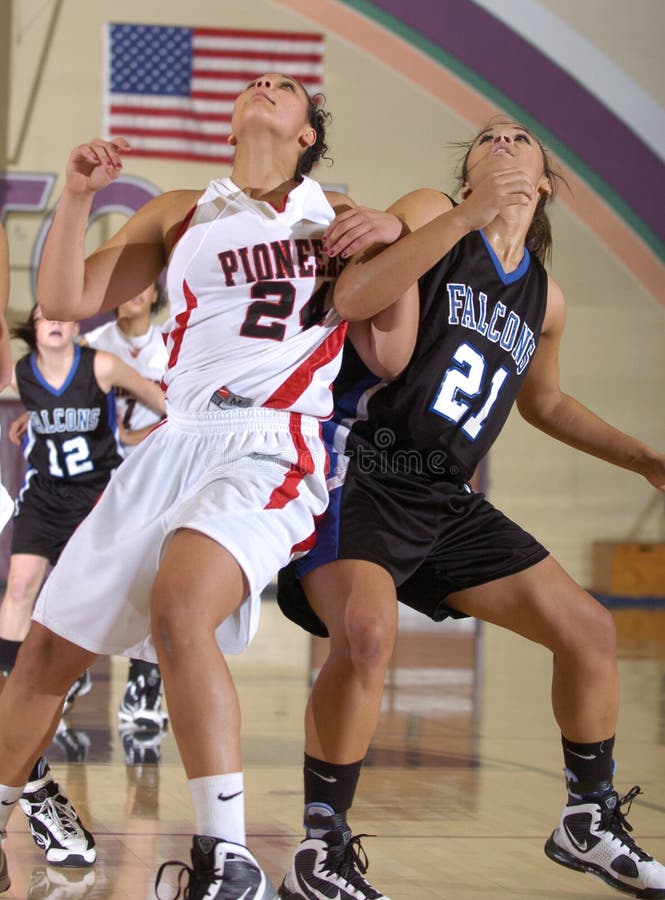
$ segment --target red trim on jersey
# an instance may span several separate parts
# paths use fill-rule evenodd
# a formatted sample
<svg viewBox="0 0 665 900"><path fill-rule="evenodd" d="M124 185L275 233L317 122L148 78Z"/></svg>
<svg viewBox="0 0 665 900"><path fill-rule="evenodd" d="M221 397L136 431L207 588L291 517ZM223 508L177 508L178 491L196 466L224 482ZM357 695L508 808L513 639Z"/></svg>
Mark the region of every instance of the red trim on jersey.
<svg viewBox="0 0 665 900"><path fill-rule="evenodd" d="M169 336L173 339L173 344L167 365L167 368L172 368L177 362L185 332L192 312L198 305L198 300L189 287L186 281L183 278L183 292L185 296L187 305L186 310L177 314L175 318L177 325L171 332Z"/></svg>
<svg viewBox="0 0 665 900"><path fill-rule="evenodd" d="M188 212L182 221L180 226L176 234L174 245L179 241L184 234L197 208L195 204Z"/></svg>
<svg viewBox="0 0 665 900"><path fill-rule="evenodd" d="M291 553L302 552L306 552L312 549L316 544L316 540L317 536L315 530L309 537L295 545L291 549Z"/></svg>
<svg viewBox="0 0 665 900"><path fill-rule="evenodd" d="M291 374L273 393L263 405L270 408L285 409L291 406L302 395L312 382L318 369L324 366L333 360L341 350L346 334L348 322L342 322L332 333L305 361L302 365Z"/></svg>
<svg viewBox="0 0 665 900"><path fill-rule="evenodd" d="M315 470L314 460L302 434L301 426L302 418L301 413L290 413L289 428L297 453L297 462L291 465L281 485L273 491L265 509L282 509L297 496L300 484L306 474L312 474Z"/></svg>
<svg viewBox="0 0 665 900"><path fill-rule="evenodd" d="M282 203L281 207L278 206L271 201L267 202L279 213L283 213L286 209L287 202L291 192L297 188L302 182L302 178L298 183L285 194Z"/></svg>

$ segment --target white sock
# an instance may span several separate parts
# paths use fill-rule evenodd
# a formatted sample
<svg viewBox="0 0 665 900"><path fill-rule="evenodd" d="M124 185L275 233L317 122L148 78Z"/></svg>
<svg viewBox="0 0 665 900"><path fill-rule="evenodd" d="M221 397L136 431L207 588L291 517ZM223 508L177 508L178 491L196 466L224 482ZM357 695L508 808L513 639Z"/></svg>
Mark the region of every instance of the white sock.
<svg viewBox="0 0 665 900"><path fill-rule="evenodd" d="M16 803L23 793L24 788L18 788L4 785L0 785L0 832L5 830L11 814Z"/></svg>
<svg viewBox="0 0 665 900"><path fill-rule="evenodd" d="M196 834L207 835L222 838L228 841L244 845L246 844L243 772L203 777L189 780L189 786L195 812Z"/></svg>

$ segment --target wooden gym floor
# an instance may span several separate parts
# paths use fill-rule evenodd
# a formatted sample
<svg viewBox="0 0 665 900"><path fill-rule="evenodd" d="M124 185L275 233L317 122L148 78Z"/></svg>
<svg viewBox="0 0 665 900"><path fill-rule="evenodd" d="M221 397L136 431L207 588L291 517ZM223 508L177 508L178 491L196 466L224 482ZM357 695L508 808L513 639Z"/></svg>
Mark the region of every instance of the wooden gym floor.
<svg viewBox="0 0 665 900"><path fill-rule="evenodd" d="M386 685L383 715L349 820L356 831L371 834L363 842L370 859L369 878L394 900L546 900L576 900L622 896L593 878L560 867L545 858L542 845L556 824L565 798L559 736L549 709L550 660L546 651L498 629L465 622L433 626L421 617L402 615L398 645ZM161 756L160 763L127 764L115 719L127 672L127 660L115 658L95 663L93 692L78 700L68 720L69 728L48 752L52 770L98 840L98 863L90 870L46 869L44 855L31 841L20 809L12 815L5 844L13 886L2 900L91 898L142 900L154 897L154 873L165 859L189 860L192 824L189 796L172 735L167 732L159 746L127 747L131 755ZM242 702L248 841L276 885L301 837L302 715L312 675L321 663L325 648L282 618L274 602L266 600L259 635L248 652L232 661ZM621 714L617 740L617 789L623 793L636 783L644 789L629 815L639 843L656 857L665 860L665 609L615 611L620 634ZM159 895L170 899L177 893L163 882Z"/></svg>

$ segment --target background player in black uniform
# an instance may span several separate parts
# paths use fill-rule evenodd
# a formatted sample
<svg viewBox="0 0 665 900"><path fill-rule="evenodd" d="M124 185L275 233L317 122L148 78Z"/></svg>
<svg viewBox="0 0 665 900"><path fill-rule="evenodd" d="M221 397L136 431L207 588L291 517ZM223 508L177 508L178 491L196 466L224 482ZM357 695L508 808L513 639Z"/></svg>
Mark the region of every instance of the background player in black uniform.
<svg viewBox="0 0 665 900"><path fill-rule="evenodd" d="M39 836L38 845L42 847L53 865L63 864L70 865L86 864L95 860L94 838L84 828L76 812L53 778L45 758L41 756L30 774L30 780L25 789L25 801L33 801L39 796L39 801L23 807L28 816L32 834ZM6 235L0 224L0 389L11 383L13 369L8 330L5 318L9 296L9 259ZM1 842L5 834L0 830L0 892L7 891L12 884ZM4 686L5 677L0 657L0 692ZM4 527L8 518L3 511L0 528ZM2 488L7 500L10 495Z"/></svg>
<svg viewBox="0 0 665 900"><path fill-rule="evenodd" d="M334 302L341 313L401 293L411 280L419 279L421 323L411 363L397 380L381 388L348 374L359 361L347 352L337 387L337 419L355 420L345 449L351 460L339 503L331 498L330 517L339 509L338 522L328 526L320 555L299 563L309 608L298 585L282 574L278 599L288 615L315 633L330 633L330 654L315 683L306 715L305 818L307 834L279 891L286 900L323 896L316 891L339 889L341 898L382 898L381 892L347 878L349 857L355 852L344 814L351 805L362 761L377 723L384 678L394 644L397 598L434 619L470 615L509 629L553 651L552 707L562 734L568 802L545 850L555 862L600 876L611 886L638 897L665 898L665 869L634 843L621 807L640 791L635 787L621 800L613 787L613 746L619 704L614 624L610 613L571 579L539 543L465 484L501 429L514 401L527 421L567 444L643 475L657 488L665 490L665 457L607 424L559 388L558 350L564 322L563 294L541 265L552 243L545 207L553 192L553 175L546 153L527 129L508 121L483 130L471 144L462 166L463 202L455 208L447 196L428 190L417 191L394 204L393 241L402 228L410 232L368 262L352 262L338 281ZM328 231L328 253L342 239L357 252L371 227L362 211L340 215Z"/></svg>
<svg viewBox="0 0 665 900"><path fill-rule="evenodd" d="M80 337L79 345L104 350L118 357L144 377L159 382L168 358L161 330L152 321L154 315L167 305L167 297L156 280L148 288L116 309L115 320L107 322ZM127 685L119 707L120 734L128 763L141 762L146 752L152 761L159 761L159 747L167 719L161 708L162 686L158 666L136 658L130 661ZM126 458L147 435L159 420L159 415L133 397L115 389L117 428L121 455ZM20 446L28 427L29 415L26 411L12 423L9 430L9 439ZM75 698L90 689L90 677L87 671L71 688L65 703L65 711Z"/></svg>
<svg viewBox="0 0 665 900"><path fill-rule="evenodd" d="M75 323L51 321L44 318L37 305L32 311L27 321L14 329L15 336L24 340L32 350L17 362L12 382L28 412L29 424L24 442L27 470L17 502L13 523L12 548L6 593L0 608L0 638L21 642L27 632L33 603L49 563L54 565L71 534L93 506L121 459L117 448L115 407L112 386L117 385L133 391L154 409L163 414L165 407L162 390L112 354L79 346L74 342L79 329Z"/></svg>
<svg viewBox="0 0 665 900"><path fill-rule="evenodd" d="M117 447L115 410L112 386L117 384L135 392L158 411L165 411L163 394L157 385L143 378L114 355L77 346L77 324L46 320L36 305L26 322L14 328L14 335L24 340L32 350L17 361L11 381L28 412L29 422L25 443L27 469L14 514L10 563L6 591L0 609L0 664L5 671L11 670L28 627L33 604L49 564L54 565L71 534L90 510L121 460ZM52 779L43 757L36 765L19 803L28 816L32 833L52 864L92 864L96 857L94 841Z"/></svg>

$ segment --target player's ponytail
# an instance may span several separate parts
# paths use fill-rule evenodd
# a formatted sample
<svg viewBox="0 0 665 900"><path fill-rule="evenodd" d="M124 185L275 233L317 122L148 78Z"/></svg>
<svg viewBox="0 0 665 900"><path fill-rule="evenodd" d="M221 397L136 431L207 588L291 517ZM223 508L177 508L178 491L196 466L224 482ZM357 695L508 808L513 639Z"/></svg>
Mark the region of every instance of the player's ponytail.
<svg viewBox="0 0 665 900"><path fill-rule="evenodd" d="M38 307L35 303L26 319L15 324L11 329L11 336L24 342L33 353L37 348L37 343L35 321Z"/></svg>

